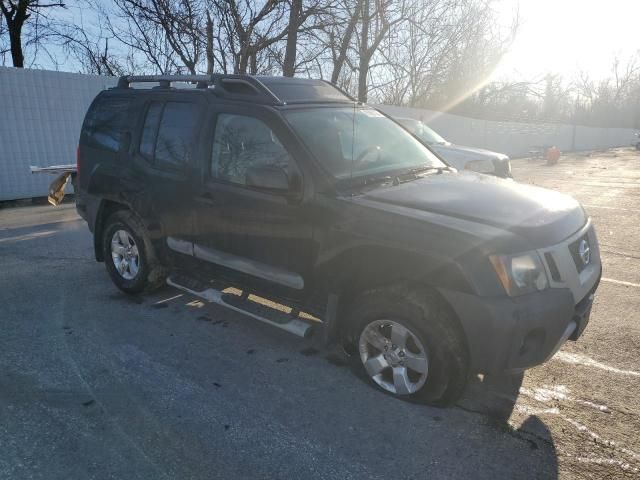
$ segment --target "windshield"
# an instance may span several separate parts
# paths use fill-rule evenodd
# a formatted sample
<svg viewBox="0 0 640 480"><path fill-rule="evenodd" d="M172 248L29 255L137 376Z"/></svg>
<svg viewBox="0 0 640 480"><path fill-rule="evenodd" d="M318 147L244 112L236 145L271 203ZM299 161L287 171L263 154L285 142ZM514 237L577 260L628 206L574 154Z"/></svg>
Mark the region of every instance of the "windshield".
<svg viewBox="0 0 640 480"><path fill-rule="evenodd" d="M334 108L318 108L285 112L285 116L294 130L326 170L337 179L366 176L421 167L444 167L446 166L423 145L397 124L376 110L370 108L336 107Z"/></svg>
<svg viewBox="0 0 640 480"><path fill-rule="evenodd" d="M403 125L410 131L424 142L428 144L444 144L448 143L445 139L438 134L421 121L412 119L403 119L398 121Z"/></svg>

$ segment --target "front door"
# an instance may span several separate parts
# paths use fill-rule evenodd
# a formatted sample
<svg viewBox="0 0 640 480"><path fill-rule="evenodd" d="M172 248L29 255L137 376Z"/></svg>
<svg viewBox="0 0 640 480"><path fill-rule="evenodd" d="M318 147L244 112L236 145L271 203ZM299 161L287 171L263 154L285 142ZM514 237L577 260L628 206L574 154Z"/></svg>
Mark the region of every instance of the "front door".
<svg viewBox="0 0 640 480"><path fill-rule="evenodd" d="M301 294L313 261L314 252L311 217L302 198L303 181L302 174L290 149L284 146L291 143L286 130L280 128L276 119L237 107L216 111L211 144L211 153L206 165L202 190L197 200L195 256L251 281L260 283L269 290L283 291L288 295ZM247 178L257 167L283 171L289 179L290 189L275 190L253 186Z"/></svg>

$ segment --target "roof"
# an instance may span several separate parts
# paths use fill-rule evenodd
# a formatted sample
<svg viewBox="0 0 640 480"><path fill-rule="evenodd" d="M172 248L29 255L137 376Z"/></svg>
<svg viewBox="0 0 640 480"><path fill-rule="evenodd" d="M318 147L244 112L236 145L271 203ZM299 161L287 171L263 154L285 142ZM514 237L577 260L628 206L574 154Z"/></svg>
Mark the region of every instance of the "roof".
<svg viewBox="0 0 640 480"><path fill-rule="evenodd" d="M352 103L356 101L338 87L324 80L295 78L289 77L214 74L212 75L163 75L141 76L123 76L119 80L117 89L128 89L132 83L157 83L160 88L170 88L173 82L189 83L195 85L197 89L208 89L221 98L258 103L276 105L315 103Z"/></svg>
<svg viewBox="0 0 640 480"><path fill-rule="evenodd" d="M266 76L257 76L256 78L281 100L286 104L299 103L332 103L336 102L341 103L353 103L354 100L343 91L329 82L323 80L288 77Z"/></svg>

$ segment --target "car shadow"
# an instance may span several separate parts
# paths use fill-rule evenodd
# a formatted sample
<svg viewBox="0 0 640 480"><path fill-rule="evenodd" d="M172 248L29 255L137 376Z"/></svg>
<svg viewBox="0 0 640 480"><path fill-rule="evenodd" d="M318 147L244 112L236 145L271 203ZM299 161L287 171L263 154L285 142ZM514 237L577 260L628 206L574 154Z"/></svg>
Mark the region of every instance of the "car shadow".
<svg viewBox="0 0 640 480"><path fill-rule="evenodd" d="M509 422L515 409L525 373L511 375L496 375L472 378L463 399L458 403L457 407L463 410L483 415L487 420L488 425L510 435L519 447L523 442L527 444L531 450L535 450L542 454L545 465L541 465L543 476L530 472L533 478L558 478L558 463L557 452L551 432L539 415L531 414L517 427ZM514 453L523 451L514 444Z"/></svg>

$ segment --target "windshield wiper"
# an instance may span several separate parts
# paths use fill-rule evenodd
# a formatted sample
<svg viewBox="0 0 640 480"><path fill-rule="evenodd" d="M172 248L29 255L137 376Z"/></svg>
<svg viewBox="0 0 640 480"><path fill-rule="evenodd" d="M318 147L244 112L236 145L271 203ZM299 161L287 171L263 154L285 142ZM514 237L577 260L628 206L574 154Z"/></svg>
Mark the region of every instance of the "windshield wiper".
<svg viewBox="0 0 640 480"><path fill-rule="evenodd" d="M422 166L414 167L403 171L397 174L397 176L408 175L414 174L415 175L429 171L437 171L437 173L441 173L444 171L448 171L451 169L447 166L443 166L423 165Z"/></svg>
<svg viewBox="0 0 640 480"><path fill-rule="evenodd" d="M387 173L375 176L362 176L342 179L341 181L349 187L355 187L370 186L378 184L390 183L396 185L410 181L415 180L420 178L420 174L430 171L435 171L439 174L445 171L450 171L450 167L446 166L423 165L404 170L402 170L391 173Z"/></svg>
<svg viewBox="0 0 640 480"><path fill-rule="evenodd" d="M390 175L386 174L385 175L375 176L368 176L347 178L343 180L349 187L364 186L368 186L376 184L390 183L394 181L394 177Z"/></svg>

